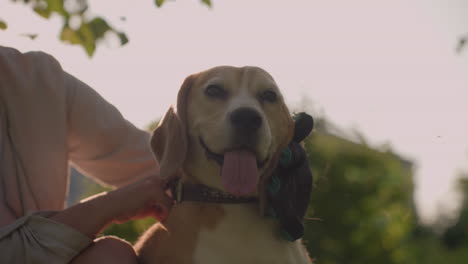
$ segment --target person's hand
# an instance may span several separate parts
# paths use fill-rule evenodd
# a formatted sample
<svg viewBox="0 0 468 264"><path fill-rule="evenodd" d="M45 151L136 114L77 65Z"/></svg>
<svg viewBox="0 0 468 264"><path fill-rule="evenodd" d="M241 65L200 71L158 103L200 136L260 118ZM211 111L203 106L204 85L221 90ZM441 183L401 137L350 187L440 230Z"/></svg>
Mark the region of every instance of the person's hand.
<svg viewBox="0 0 468 264"><path fill-rule="evenodd" d="M165 182L161 181L157 175L153 175L129 185L110 192L98 194L87 199L67 209L58 212L50 217L53 220L65 224L86 235L91 238L95 238L107 225L113 222L118 223L122 223L129 220L152 216L161 221L165 220L168 216L173 203L172 199L164 192Z"/></svg>
<svg viewBox="0 0 468 264"><path fill-rule="evenodd" d="M129 185L110 192L106 194L108 202L115 213L115 216L112 222L121 223L131 220L138 219L150 216L154 217L160 221L166 220L173 203L173 201L164 191L165 183L156 176L151 176Z"/></svg>

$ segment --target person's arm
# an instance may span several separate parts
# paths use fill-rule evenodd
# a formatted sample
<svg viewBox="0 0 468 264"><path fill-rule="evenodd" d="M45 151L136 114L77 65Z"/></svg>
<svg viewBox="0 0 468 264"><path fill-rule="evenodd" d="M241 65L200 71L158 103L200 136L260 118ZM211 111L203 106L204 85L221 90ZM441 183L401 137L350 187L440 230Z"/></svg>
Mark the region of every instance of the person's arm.
<svg viewBox="0 0 468 264"><path fill-rule="evenodd" d="M69 157L71 161L79 170L105 184L120 187L151 175L151 181L143 180L129 186L92 199L67 209L56 215L53 219L69 225L90 237L94 236L109 223L116 219L121 220L140 216L139 212L129 213L136 208L148 208L145 199L153 199L152 205L153 211L144 211L144 214L149 214L161 218L168 212L172 203L165 193L158 177L159 167L151 151L149 143L149 133L138 129L125 119L116 108L105 100L95 91L87 85L64 71L64 82L67 93L67 109L68 131ZM91 215L95 218L94 222L86 221L80 221L83 215ZM159 207L159 212L155 212L155 207ZM128 216L122 218L122 213Z"/></svg>
<svg viewBox="0 0 468 264"><path fill-rule="evenodd" d="M3 226L7 225L15 221L16 218L15 218L13 213L11 212L10 208L7 207L7 204L4 197L3 188L2 189L0 185L0 228ZM1 159L1 155L0 157Z"/></svg>
<svg viewBox="0 0 468 264"><path fill-rule="evenodd" d="M108 224L112 222L122 222L151 215L161 220L167 217L168 211L173 202L162 193L153 191L161 188L161 183L156 175L147 178L113 191L89 198L88 200L59 212L44 214L36 214L25 216L6 226L0 227L0 259L6 263L45 263L67 263L84 249L91 244L96 235Z"/></svg>
<svg viewBox="0 0 468 264"><path fill-rule="evenodd" d="M67 108L69 157L73 165L85 174L92 177L105 184L117 187L123 186L134 181L159 172L159 168L149 146L149 133L137 128L123 117L118 110L104 99L95 91L87 85L64 71L65 88L67 92Z"/></svg>
<svg viewBox="0 0 468 264"><path fill-rule="evenodd" d="M0 191L0 228L8 224L12 223L15 219L14 215L12 214L10 209L5 205L4 201L2 201L1 192L1 188Z"/></svg>
<svg viewBox="0 0 468 264"><path fill-rule="evenodd" d="M151 176L132 184L110 192L96 195L76 205L59 212L50 218L53 220L67 225L93 239L104 227L113 222L124 222L132 219L136 219L149 216L153 216L159 220L163 220L167 217L168 212L172 205L172 201L162 190L162 183L157 176ZM90 219L88 216L92 216L92 222Z"/></svg>

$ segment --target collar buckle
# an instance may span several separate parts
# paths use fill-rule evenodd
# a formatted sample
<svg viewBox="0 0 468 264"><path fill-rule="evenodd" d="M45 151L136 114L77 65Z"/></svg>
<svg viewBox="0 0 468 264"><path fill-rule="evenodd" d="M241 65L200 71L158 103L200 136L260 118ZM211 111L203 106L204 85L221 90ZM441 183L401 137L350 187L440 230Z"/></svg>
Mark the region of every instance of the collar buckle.
<svg viewBox="0 0 468 264"><path fill-rule="evenodd" d="M176 192L175 190L176 198L176 202L177 204L182 202L183 200L183 188L184 190L183 186L182 181L179 179L176 184L176 188L175 186Z"/></svg>

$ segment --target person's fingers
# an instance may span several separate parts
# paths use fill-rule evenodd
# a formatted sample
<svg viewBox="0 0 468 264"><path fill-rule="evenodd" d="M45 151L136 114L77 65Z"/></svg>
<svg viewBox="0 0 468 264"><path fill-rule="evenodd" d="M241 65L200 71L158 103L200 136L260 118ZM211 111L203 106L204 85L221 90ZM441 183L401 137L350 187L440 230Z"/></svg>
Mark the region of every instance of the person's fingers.
<svg viewBox="0 0 468 264"><path fill-rule="evenodd" d="M158 178L159 177L152 177L153 185L154 183L154 188L151 193L152 193L152 207L154 214L154 215L157 219L161 221L165 219L168 215L170 210L172 207L173 203L174 203L172 198L167 195L164 189L166 183Z"/></svg>
<svg viewBox="0 0 468 264"><path fill-rule="evenodd" d="M165 185L164 181L160 179L159 175L154 175L141 180L133 184L111 192L115 201L120 201L120 212L116 217L116 222L122 222L127 221L130 219L138 219L151 216L161 221L166 219L173 204L173 200L167 195L164 189ZM133 197L133 199L129 199L129 197Z"/></svg>
<svg viewBox="0 0 468 264"><path fill-rule="evenodd" d="M164 207L157 205L154 208L154 213L153 213L155 218L159 221L164 221L168 216L169 215L169 211L164 208Z"/></svg>
<svg viewBox="0 0 468 264"><path fill-rule="evenodd" d="M168 215L174 203L174 201L163 191L160 192L160 196L158 199L156 209L156 215L158 220L164 220Z"/></svg>

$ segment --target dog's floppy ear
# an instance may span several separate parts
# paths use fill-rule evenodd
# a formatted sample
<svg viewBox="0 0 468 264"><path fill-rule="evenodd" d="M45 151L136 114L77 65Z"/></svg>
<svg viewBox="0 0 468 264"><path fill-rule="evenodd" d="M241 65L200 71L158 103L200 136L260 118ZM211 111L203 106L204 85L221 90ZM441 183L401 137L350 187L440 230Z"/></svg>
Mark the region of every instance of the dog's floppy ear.
<svg viewBox="0 0 468 264"><path fill-rule="evenodd" d="M187 113L188 99L193 85L198 75L199 74L192 74L185 79L178 93L177 100L177 113L182 123L185 125L187 124Z"/></svg>
<svg viewBox="0 0 468 264"><path fill-rule="evenodd" d="M186 137L185 126L181 121L179 117L175 112L172 106L167 112L154 132L151 141L151 147L160 165L160 175L166 179L173 176L182 165L185 159L187 148L187 141Z"/></svg>
<svg viewBox="0 0 468 264"><path fill-rule="evenodd" d="M175 176L179 169L181 169L186 157L188 145L187 121L186 109L189 93L196 75L192 75L186 78L179 91L177 101L177 112L175 112L173 106L168 110L156 129L155 130L151 139L151 147L160 165L160 174L165 180Z"/></svg>
<svg viewBox="0 0 468 264"><path fill-rule="evenodd" d="M271 130L278 131L278 135L276 135L277 141L278 141L275 147L275 151L271 158L270 162L263 175L259 186L260 208L261 213L264 214L267 206L268 201L267 194L267 189L270 182L271 177L276 168L278 164L281 153L284 148L288 146L289 142L293 139L294 133L294 122L286 105L282 102L280 111L278 111L277 117L279 121L277 127L273 127Z"/></svg>

